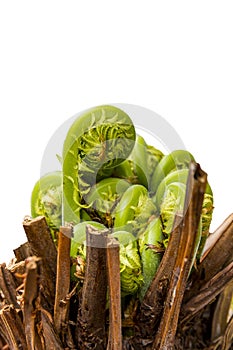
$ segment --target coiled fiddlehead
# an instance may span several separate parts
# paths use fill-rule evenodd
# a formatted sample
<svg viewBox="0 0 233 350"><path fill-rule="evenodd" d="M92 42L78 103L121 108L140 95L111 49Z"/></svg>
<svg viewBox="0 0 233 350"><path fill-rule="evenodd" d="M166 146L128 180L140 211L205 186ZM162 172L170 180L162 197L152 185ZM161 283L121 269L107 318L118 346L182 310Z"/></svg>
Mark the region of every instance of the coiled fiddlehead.
<svg viewBox="0 0 233 350"><path fill-rule="evenodd" d="M165 176L158 186L156 193L153 197L153 201L155 205L162 220L163 226L163 231L166 237L164 241L165 247L170 235L173 225L175 214L178 212L183 212L184 202L186 190L186 184L188 176L188 169L185 169L185 163L182 169L182 167L178 170L172 171ZM206 190L204 196L200 226L200 239L197 243L199 246L197 252L197 259L199 259L202 253L203 248L208 235L209 235L209 228L211 223L213 210L213 194L209 183L207 183Z"/></svg>
<svg viewBox="0 0 233 350"><path fill-rule="evenodd" d="M113 234L113 237L119 241L120 247L120 269L121 285L122 297L130 294L135 294L143 283L142 268L137 243L134 236L130 233L125 231L118 231Z"/></svg>
<svg viewBox="0 0 233 350"><path fill-rule="evenodd" d="M136 137L135 145L128 159L115 168L114 167L113 174L114 176L126 179L133 184L139 184L145 186L150 192L152 174L153 174L156 168L163 156L163 153L154 147L147 144L142 136L138 135Z"/></svg>
<svg viewBox="0 0 233 350"><path fill-rule="evenodd" d="M149 197L147 189L141 185L133 185L127 189L121 198L120 201L116 207L114 215L115 215L114 230L125 230L132 233L136 236L140 234L147 226L151 219L156 213L156 208L151 198Z"/></svg>
<svg viewBox="0 0 233 350"><path fill-rule="evenodd" d="M91 208L87 209L92 219L97 215L100 220L104 223L104 225L110 228L113 226L114 216L114 209L123 194L131 185L129 182L123 179L110 177L112 178L107 178L102 180L92 187L89 193L85 197L85 201Z"/></svg>
<svg viewBox="0 0 233 350"><path fill-rule="evenodd" d="M53 238L55 238L56 233L59 229L61 225L62 219L62 175L61 171L55 171L47 174L41 177L36 183L33 189L31 196L31 213L32 217L45 216L48 225L52 234Z"/></svg>
<svg viewBox="0 0 233 350"><path fill-rule="evenodd" d="M151 145L147 145L147 167L148 175L147 173L148 181L148 189L150 193L151 191L151 187L152 177L158 165L164 156L164 154L159 150L153 146Z"/></svg>
<svg viewBox="0 0 233 350"><path fill-rule="evenodd" d="M113 106L99 106L88 111L76 119L68 132L64 143L63 152L63 182L64 204L64 214L67 221L70 219L79 221L80 210L85 204L85 197L90 191L91 186L95 184L100 177L105 177L108 172L127 158L131 152L134 146L135 137L135 131L134 126L129 116L123 111Z"/></svg>
<svg viewBox="0 0 233 350"><path fill-rule="evenodd" d="M152 194L156 193L158 186L163 179L164 178L170 173L173 171L183 169L188 169L190 162L195 160L192 154L189 152L185 150L175 150L162 158L155 170L152 176L151 185L151 186L150 190Z"/></svg>
<svg viewBox="0 0 233 350"><path fill-rule="evenodd" d="M152 280L157 270L160 263L162 257L161 252L162 252L161 247L163 239L162 225L160 219L161 218L154 218L149 224L145 231L139 236L139 248L142 266L143 283L139 291L139 296L142 300L144 296L151 283Z"/></svg>

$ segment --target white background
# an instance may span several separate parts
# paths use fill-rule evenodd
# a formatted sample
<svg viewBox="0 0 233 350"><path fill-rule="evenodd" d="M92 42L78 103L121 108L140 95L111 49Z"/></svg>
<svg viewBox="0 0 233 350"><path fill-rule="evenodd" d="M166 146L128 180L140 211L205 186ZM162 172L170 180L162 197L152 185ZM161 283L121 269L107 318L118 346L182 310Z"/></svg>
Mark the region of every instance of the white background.
<svg viewBox="0 0 233 350"><path fill-rule="evenodd" d="M140 105L155 111L169 122L176 130L186 146L209 175L209 180L215 195L215 208L212 226L214 230L232 211L233 188L232 183L232 157L233 75L233 1L173 1L140 1L134 0L96 1L26 1L1 1L0 10L0 100L1 132L0 136L1 164L0 180L1 190L0 263L13 257L12 250L25 241L22 225L23 216L30 213L30 198L32 187L40 175L40 164L44 149L53 133L64 121L83 109L105 103L127 103Z"/></svg>

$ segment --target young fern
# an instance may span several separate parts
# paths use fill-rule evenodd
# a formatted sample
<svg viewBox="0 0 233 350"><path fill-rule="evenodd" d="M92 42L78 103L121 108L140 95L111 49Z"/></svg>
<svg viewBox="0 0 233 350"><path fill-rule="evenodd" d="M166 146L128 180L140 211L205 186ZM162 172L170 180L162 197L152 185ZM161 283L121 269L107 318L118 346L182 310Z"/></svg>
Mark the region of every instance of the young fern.
<svg viewBox="0 0 233 350"><path fill-rule="evenodd" d="M114 214L115 215L114 230L125 230L134 234L134 236L138 236L142 232L144 231L150 221L154 216L156 212L156 208L152 200L149 196L147 189L141 185L133 185L127 189L121 198L118 204L115 209Z"/></svg>
<svg viewBox="0 0 233 350"><path fill-rule="evenodd" d="M195 160L192 154L189 152L185 150L175 150L170 153L162 158L152 175L150 193L155 194L160 183L168 174L176 170L184 169L188 169L190 162Z"/></svg>
<svg viewBox="0 0 233 350"><path fill-rule="evenodd" d="M162 256L162 252L161 248L163 240L162 224L161 223L160 218L154 218L149 224L147 228L139 237L139 250L141 259L142 269L143 282L139 290L139 298L142 300L146 292L149 287L156 272L159 266Z"/></svg>
<svg viewBox="0 0 233 350"><path fill-rule="evenodd" d="M172 229L175 216L176 212L183 212L184 203L186 191L186 184L188 176L188 170L180 164L180 170L174 170L167 174L164 178L160 183L154 196L153 197L153 201L157 209L162 221L163 227L163 231L165 236L164 245L166 246ZM200 238L197 243L198 247L196 255L197 260L199 260L203 250L205 242L209 233L209 228L211 223L213 210L213 196L211 188L207 182L206 190L204 194L204 198L202 208L202 212L200 226Z"/></svg>
<svg viewBox="0 0 233 350"><path fill-rule="evenodd" d="M136 241L134 236L130 233L125 231L120 231L113 233L113 237L118 239L120 246L120 269L121 287L122 297L127 295L131 295L135 294L143 283L143 279L141 262L138 247L137 241Z"/></svg>
<svg viewBox="0 0 233 350"><path fill-rule="evenodd" d="M126 159L127 159L134 146L135 137L135 131L134 126L130 118L125 112L114 106L100 106L90 110L78 117L72 125L68 132L64 143L63 152L63 181L64 209L65 221L75 217L77 223L80 219L80 209L85 206L85 198L88 194L92 186L102 177L108 176L112 169Z"/></svg>
<svg viewBox="0 0 233 350"><path fill-rule="evenodd" d="M50 229L51 233L54 239L61 225L62 219L62 175L61 171L55 171L47 174L41 177L36 183L32 191L31 198L31 215L33 218L39 216L45 216L48 225Z"/></svg>
<svg viewBox="0 0 233 350"><path fill-rule="evenodd" d="M91 218L93 219L97 216L106 226L111 228L113 226L114 216L114 209L123 194L131 185L129 182L123 179L110 177L112 178L107 178L100 181L90 189L90 191L85 197L85 202L90 207L88 211Z"/></svg>
<svg viewBox="0 0 233 350"><path fill-rule="evenodd" d="M135 145L128 159L122 163L113 170L113 176L114 176L126 179L133 184L139 184L145 186L150 192L151 183L151 179L154 172L161 159L163 158L163 153L154 147L147 144L142 136L136 135Z"/></svg>
<svg viewBox="0 0 233 350"><path fill-rule="evenodd" d="M64 141L62 159L62 172L55 172L42 177L35 186L32 193L31 207L32 216L45 215L53 237L63 221L75 224L70 253L73 263L71 274L72 279L85 278L86 240L86 230L87 224L93 226L99 230L109 229L109 234L118 239L120 246L120 262L121 296L133 296L142 300L159 266L162 254L167 245L173 225L175 215L177 211L183 212L189 164L195 159L187 150L176 150L164 156L162 152L147 144L143 137L135 134L135 128L131 119L124 111L114 106L106 105L93 108L80 115L71 126ZM200 258L208 234L213 212L213 193L208 183L207 185L203 205L195 254L193 261Z"/></svg>

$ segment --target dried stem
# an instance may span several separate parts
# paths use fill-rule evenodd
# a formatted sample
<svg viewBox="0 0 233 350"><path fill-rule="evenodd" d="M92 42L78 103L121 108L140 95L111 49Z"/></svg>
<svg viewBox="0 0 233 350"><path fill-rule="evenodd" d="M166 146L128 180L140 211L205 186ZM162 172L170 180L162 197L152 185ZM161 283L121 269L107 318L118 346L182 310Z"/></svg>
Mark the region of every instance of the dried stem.
<svg viewBox="0 0 233 350"><path fill-rule="evenodd" d="M216 231L216 239L212 239L212 244L208 245L209 247L202 258L200 264L197 266L197 270L193 272L189 282L192 286L185 296L185 302L186 302L198 294L200 289L210 280L233 260L233 253L232 255L233 247L233 215L230 215Z"/></svg>
<svg viewBox="0 0 233 350"><path fill-rule="evenodd" d="M87 256L85 276L82 292L81 300L78 315L76 331L76 339L79 350L85 350L91 347L95 344L95 350L106 350L106 341L105 318L107 283L106 258L106 238L108 231L102 231L100 232L89 225L87 227L87 236L86 240L87 244Z"/></svg>
<svg viewBox="0 0 233 350"><path fill-rule="evenodd" d="M41 322L43 333L42 331L41 338L43 337L44 343L44 347L45 349L49 349L64 350L64 348L58 335L55 329L51 315L45 310L41 308Z"/></svg>
<svg viewBox="0 0 233 350"><path fill-rule="evenodd" d="M201 289L197 295L192 298L186 303L182 306L181 315L181 319L182 325L188 321L207 305L213 301L216 297L216 296L220 294L227 285L229 283L233 280L233 261L229 265L222 270L205 284Z"/></svg>
<svg viewBox="0 0 233 350"><path fill-rule="evenodd" d="M0 331L1 337L5 342L7 344L5 349L15 349L13 350L27 349L26 341L23 324L19 315L15 308L11 305L9 305L0 310ZM9 348L7 348L8 344Z"/></svg>
<svg viewBox="0 0 233 350"><path fill-rule="evenodd" d="M64 349L58 335L55 330L52 317L49 312L44 309L40 307L40 275L41 265L42 261L36 257L29 257L26 261L26 277L24 283L23 313L27 346L27 349L35 350L56 349L60 350Z"/></svg>
<svg viewBox="0 0 233 350"><path fill-rule="evenodd" d="M216 240L215 244L206 252L201 261L198 271L200 275L205 275L205 280L209 280L211 278L217 273L224 267L228 264L233 261L233 253L232 255L233 247L233 215L230 215L224 223L220 226L222 229L218 228L217 233L218 231L219 236L218 240Z"/></svg>
<svg viewBox="0 0 233 350"><path fill-rule="evenodd" d="M18 248L14 249L14 253L17 260L17 262L23 261L28 257L33 255L29 242L25 242L25 243L19 246Z"/></svg>
<svg viewBox="0 0 233 350"><path fill-rule="evenodd" d="M72 227L68 226L66 227L61 227L58 236L58 247L57 268L56 291L55 299L54 312L54 321L57 334L59 334L64 344L67 333L67 329L69 306L69 300L65 300L69 292L70 284L70 246L72 231Z"/></svg>
<svg viewBox="0 0 233 350"><path fill-rule="evenodd" d="M26 267L26 275L24 283L23 308L23 315L24 319L25 331L27 346L28 350L33 350L37 347L42 348L36 329L36 324L38 320L38 309L37 307L39 303L39 283L38 279L40 275L40 268L39 264L40 258L34 257L27 258Z"/></svg>
<svg viewBox="0 0 233 350"><path fill-rule="evenodd" d="M208 253L214 246L216 243L228 228L232 225L233 219L233 213L231 213L223 222L213 233L209 235L207 239L204 247L202 256L201 260L203 260Z"/></svg>
<svg viewBox="0 0 233 350"><path fill-rule="evenodd" d="M109 292L110 308L109 333L107 350L122 350L122 342L121 319L121 301L120 278L120 265L119 248L119 244L117 240L113 238L109 238L107 245L107 266L108 278Z"/></svg>
<svg viewBox="0 0 233 350"><path fill-rule="evenodd" d="M7 267L7 268L13 276L16 288L17 294L18 299L20 299L18 291L22 289L23 285L23 279L25 275L25 260L19 262L18 263L16 259L12 259L10 264Z"/></svg>
<svg viewBox="0 0 233 350"><path fill-rule="evenodd" d="M0 264L0 289L1 289L3 293L5 298L5 302L8 304L12 304L16 309L20 308L18 303L17 300L16 285L13 277L10 271L6 268L6 264L4 263L2 264Z"/></svg>
<svg viewBox="0 0 233 350"><path fill-rule="evenodd" d="M233 282L232 282L227 285L227 286L219 296L218 300L215 307L213 316L212 321L211 337L212 341L213 341L222 335L225 331L227 326L229 311L230 311L231 303L233 295Z"/></svg>
<svg viewBox="0 0 233 350"><path fill-rule="evenodd" d="M41 280L42 291L41 292L41 305L52 314L55 296L56 273L57 253L56 248L52 239L51 234L46 222L45 217L40 216L34 219L24 221L23 226L27 237L30 244L31 249L34 255L42 259Z"/></svg>
<svg viewBox="0 0 233 350"><path fill-rule="evenodd" d="M180 243L178 255L177 255L169 288L164 307L163 314L152 348L154 350L170 350L174 349L175 338L178 322L179 314L183 297L186 287L187 281L193 261L196 245L196 241L198 233L198 228L200 220L202 208L203 199L207 181L207 174L201 170L198 164L191 163L189 169L189 174L187 182L184 210L184 216L183 223L181 227L182 231L182 239Z"/></svg>
<svg viewBox="0 0 233 350"><path fill-rule="evenodd" d="M224 334L222 342L222 350L228 350L232 349L233 333L233 316L232 316L227 324L226 329L224 333Z"/></svg>

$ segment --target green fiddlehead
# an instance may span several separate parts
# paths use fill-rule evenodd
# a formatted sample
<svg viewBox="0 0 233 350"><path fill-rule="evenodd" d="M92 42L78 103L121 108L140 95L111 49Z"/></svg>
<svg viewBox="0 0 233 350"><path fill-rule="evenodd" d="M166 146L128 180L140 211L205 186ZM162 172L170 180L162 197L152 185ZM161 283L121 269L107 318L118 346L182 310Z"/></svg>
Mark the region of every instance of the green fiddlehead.
<svg viewBox="0 0 233 350"><path fill-rule="evenodd" d="M155 194L160 183L167 175L173 171L183 169L188 169L190 162L195 160L192 154L189 152L185 150L175 150L162 158L155 170L152 176L150 192L153 194Z"/></svg>
<svg viewBox="0 0 233 350"><path fill-rule="evenodd" d="M80 221L80 211L83 206L85 207L85 196L89 193L91 188L100 178L105 176L116 166L126 159L127 159L134 146L135 137L135 131L134 126L129 116L123 111L113 106L100 106L90 110L78 117L69 130L64 143L63 152L63 189L65 206L68 207L63 211L68 220L73 212L77 218L76 221Z"/></svg>
<svg viewBox="0 0 233 350"><path fill-rule="evenodd" d="M162 152L151 145L147 145L147 169L148 175L147 173L148 183L148 189L150 193L151 191L151 187L152 177L157 167L161 160L164 156Z"/></svg>
<svg viewBox="0 0 233 350"><path fill-rule="evenodd" d="M139 253L137 243L134 236L130 233L125 231L118 231L113 234L113 237L118 239L120 246L120 267L121 287L122 297L130 294L135 294L143 283L143 279L141 262Z"/></svg>
<svg viewBox="0 0 233 350"><path fill-rule="evenodd" d="M210 232L209 231L212 219L213 211L214 207L213 198L213 194L209 193L205 193L202 207L201 224L202 230L200 242L199 247L197 253L197 260L199 260L202 254L207 238L208 237Z"/></svg>
<svg viewBox="0 0 233 350"><path fill-rule="evenodd" d="M148 289L160 263L162 255L160 254L163 252L162 248L163 235L161 222L159 218L154 218L149 224L147 228L139 237L139 248L142 266L143 283L139 291L139 296L141 300L142 300L147 290Z"/></svg>
<svg viewBox="0 0 233 350"><path fill-rule="evenodd" d="M133 184L139 184L144 186L150 190L150 187L152 175L163 156L163 153L154 147L147 144L142 136L138 135L136 137L135 145L128 159L115 168L114 167L113 174L114 176L127 179L129 181Z"/></svg>
<svg viewBox="0 0 233 350"><path fill-rule="evenodd" d="M181 169L170 172L160 183L154 196L153 197L153 201L157 209L162 221L163 225L163 231L165 236L164 245L166 246L168 240L172 229L175 215L178 212L183 212L185 196L186 192L186 184L189 170L184 167L183 169L181 165ZM209 183L207 183L206 190L204 196L200 226L200 238L197 243L198 247L196 256L197 260L200 259L201 254L206 240L209 233L209 228L211 223L213 210L213 194Z"/></svg>
<svg viewBox="0 0 233 350"><path fill-rule="evenodd" d="M36 183L32 191L31 198L31 215L33 218L39 216L45 216L48 225L52 234L53 238L55 238L56 233L59 229L62 221L62 174L60 171L56 171L47 174L41 177Z"/></svg>
<svg viewBox="0 0 233 350"><path fill-rule="evenodd" d="M131 162L131 166L134 174L137 179L137 183L142 185L148 188L148 182L147 169L148 171L147 162L147 145L143 137L139 135L137 135L135 145L129 157L129 161Z"/></svg>
<svg viewBox="0 0 233 350"><path fill-rule="evenodd" d="M114 214L114 209L123 194L131 185L128 181L118 178L107 178L102 180L95 185L91 188L89 193L85 197L85 201L90 207L88 210L90 216L93 220L97 216L106 226L111 228L113 226Z"/></svg>
<svg viewBox="0 0 233 350"><path fill-rule="evenodd" d="M162 221L163 227L163 231L167 239L170 235L172 229L175 216L177 212L181 213L183 212L184 202L185 198L186 188L185 184L177 182L173 182L166 187L160 208L160 216Z"/></svg>
<svg viewBox="0 0 233 350"><path fill-rule="evenodd" d="M132 233L136 236L143 231L155 214L156 212L156 208L151 198L149 197L147 189L141 185L133 185L127 189L121 198L118 204L115 209L114 216L115 214L114 230L124 230L128 231Z"/></svg>

